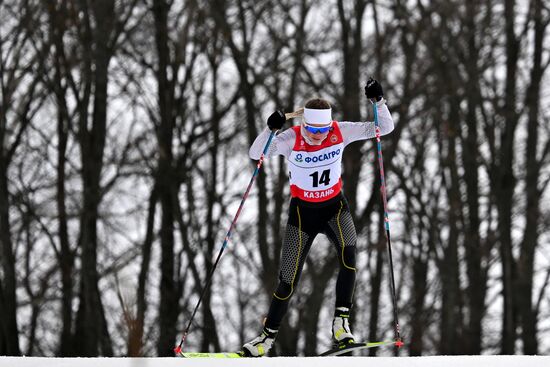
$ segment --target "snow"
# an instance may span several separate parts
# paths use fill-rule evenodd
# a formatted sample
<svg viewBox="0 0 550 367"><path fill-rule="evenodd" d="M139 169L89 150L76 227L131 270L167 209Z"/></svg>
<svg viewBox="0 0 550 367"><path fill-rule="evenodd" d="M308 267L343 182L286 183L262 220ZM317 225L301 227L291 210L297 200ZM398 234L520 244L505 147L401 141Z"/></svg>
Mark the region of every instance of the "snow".
<svg viewBox="0 0 550 367"><path fill-rule="evenodd" d="M550 356L431 356L429 357L292 357L262 358L255 359L251 358L228 359L194 358L185 359L181 358L48 358L26 357L0 357L0 367L184 367L215 367L220 366L239 367L246 366L277 367L331 367L342 365L349 367L445 367L516 367L520 366L539 367L550 367Z"/></svg>

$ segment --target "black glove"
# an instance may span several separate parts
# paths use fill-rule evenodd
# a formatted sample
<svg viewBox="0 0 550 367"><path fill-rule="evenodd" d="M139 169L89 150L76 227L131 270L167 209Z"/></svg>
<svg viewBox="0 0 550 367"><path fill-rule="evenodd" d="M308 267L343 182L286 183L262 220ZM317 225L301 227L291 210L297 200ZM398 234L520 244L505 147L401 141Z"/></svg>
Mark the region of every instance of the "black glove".
<svg viewBox="0 0 550 367"><path fill-rule="evenodd" d="M382 87L377 80L373 79L374 78L369 78L365 87L365 94L368 99L376 99L374 100L379 101L382 99L383 95L383 91Z"/></svg>
<svg viewBox="0 0 550 367"><path fill-rule="evenodd" d="M268 117L267 123L268 127L272 130L280 130L286 121L285 115L283 111L279 110L277 110Z"/></svg>

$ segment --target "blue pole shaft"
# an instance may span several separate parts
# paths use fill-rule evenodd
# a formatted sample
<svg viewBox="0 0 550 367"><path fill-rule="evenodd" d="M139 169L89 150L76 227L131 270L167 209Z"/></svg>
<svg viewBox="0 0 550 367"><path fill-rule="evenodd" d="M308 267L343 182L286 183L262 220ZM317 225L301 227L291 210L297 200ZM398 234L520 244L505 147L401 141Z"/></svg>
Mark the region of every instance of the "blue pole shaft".
<svg viewBox="0 0 550 367"><path fill-rule="evenodd" d="M394 322L394 329L396 341L396 346L401 347L401 342L400 329L398 319L394 272L393 267L392 251L391 246L390 225L388 209L385 179L382 150L381 137L381 133L378 118L378 109L375 101L373 105L374 120L375 126L375 133L377 144L377 151L380 175L381 185L380 189L384 213L384 222L386 233L388 253L389 262L390 290L392 298Z"/></svg>
<svg viewBox="0 0 550 367"><path fill-rule="evenodd" d="M255 180L258 175L263 162L271 144L272 140L276 133L276 131L271 131L269 138L265 145L262 153L245 192L238 209L233 219L217 257L209 274L196 306L189 321L178 346L173 349L176 354L181 354L181 348L189 332L193 320L211 281L215 270L225 249L227 246L231 237L232 233L238 219Z"/></svg>

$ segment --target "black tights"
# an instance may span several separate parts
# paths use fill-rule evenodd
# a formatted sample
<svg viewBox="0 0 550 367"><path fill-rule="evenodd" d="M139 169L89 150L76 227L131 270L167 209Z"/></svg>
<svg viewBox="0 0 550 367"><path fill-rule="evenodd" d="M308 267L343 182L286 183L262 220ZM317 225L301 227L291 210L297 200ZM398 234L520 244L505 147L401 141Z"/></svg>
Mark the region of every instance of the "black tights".
<svg viewBox="0 0 550 367"><path fill-rule="evenodd" d="M291 201L289 209L289 217L286 229L282 253L281 264L279 275L279 283L273 295L265 326L271 329L278 329L287 310L290 299L297 285L308 253L312 243L318 233L324 233L335 246L340 266L336 287L336 307L346 307L351 308L356 276L355 262L356 241L357 237L355 228L347 202L343 196L339 196L328 203L313 205L294 198Z"/></svg>

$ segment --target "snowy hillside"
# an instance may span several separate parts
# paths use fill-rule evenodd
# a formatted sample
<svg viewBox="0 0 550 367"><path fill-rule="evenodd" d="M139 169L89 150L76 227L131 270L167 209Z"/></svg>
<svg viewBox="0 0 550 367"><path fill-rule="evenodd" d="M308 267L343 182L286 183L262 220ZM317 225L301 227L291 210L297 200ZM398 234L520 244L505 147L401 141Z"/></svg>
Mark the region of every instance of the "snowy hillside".
<svg viewBox="0 0 550 367"><path fill-rule="evenodd" d="M331 367L342 365L349 367L473 367L550 367L550 356L437 356L433 357L337 357L313 357L307 358L299 357L291 358L287 357L252 359L211 359L195 358L191 359L175 358L45 358L30 358L0 357L0 367L180 367L184 366L211 367L223 366L238 367L246 366L277 367Z"/></svg>

